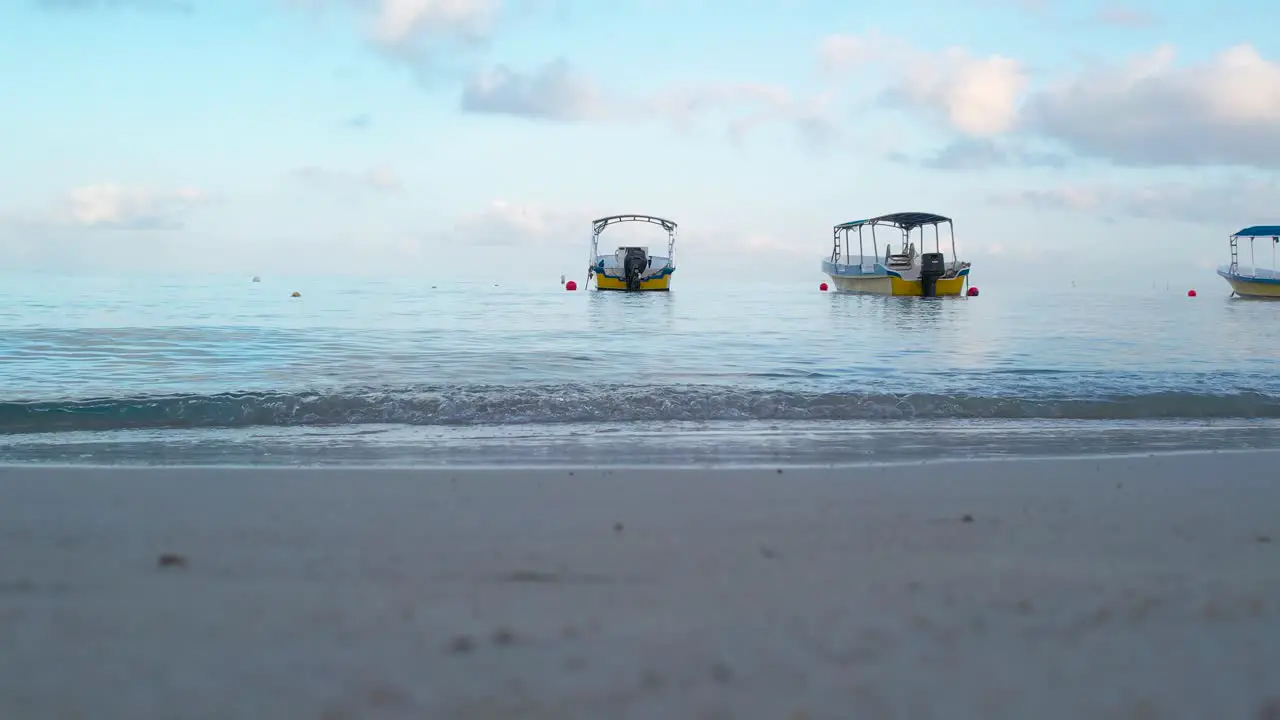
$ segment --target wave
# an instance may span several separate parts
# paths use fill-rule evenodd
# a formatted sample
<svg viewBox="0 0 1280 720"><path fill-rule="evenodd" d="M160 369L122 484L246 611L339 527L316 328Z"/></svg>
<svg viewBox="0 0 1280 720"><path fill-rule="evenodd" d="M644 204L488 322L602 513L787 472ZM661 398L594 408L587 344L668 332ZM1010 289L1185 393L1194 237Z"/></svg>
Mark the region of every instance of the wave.
<svg viewBox="0 0 1280 720"><path fill-rule="evenodd" d="M1280 396L1256 392L1204 393L1177 391L1102 394L1089 397L1057 396L982 396L973 394L821 392L750 389L720 386L612 387L563 385L534 387L435 387L302 392L232 392L212 394L179 394L44 401L0 402L0 434L175 428L231 428L383 424L459 426L570 423L613 423L670 421L759 421L826 420L841 421L981 419L1141 420L1154 419L1280 418Z"/></svg>

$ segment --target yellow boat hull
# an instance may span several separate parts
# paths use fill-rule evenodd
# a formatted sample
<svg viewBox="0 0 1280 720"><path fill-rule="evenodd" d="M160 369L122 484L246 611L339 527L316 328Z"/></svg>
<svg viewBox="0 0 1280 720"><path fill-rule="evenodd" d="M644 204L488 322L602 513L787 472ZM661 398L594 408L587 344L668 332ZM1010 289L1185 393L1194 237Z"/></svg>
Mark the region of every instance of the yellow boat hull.
<svg viewBox="0 0 1280 720"><path fill-rule="evenodd" d="M1243 275L1238 275L1219 270L1218 274L1240 297L1265 297L1265 299L1280 299L1280 282L1273 279L1256 279Z"/></svg>
<svg viewBox="0 0 1280 720"><path fill-rule="evenodd" d="M1265 282L1253 281L1237 276L1230 276L1222 275L1236 293L1240 297L1259 298L1267 298L1280 299L1280 282Z"/></svg>
<svg viewBox="0 0 1280 720"><path fill-rule="evenodd" d="M918 281L910 281L894 276L880 276L876 277L833 277L832 281L837 291L844 292L890 296L919 297L923 295L922 283ZM958 296L963 294L967 271L957 277L937 280L935 287L935 296Z"/></svg>
<svg viewBox="0 0 1280 720"><path fill-rule="evenodd" d="M666 273L660 276L641 280L639 291L669 291L671 285L672 273ZM596 290L627 291L625 280L609 277L599 274L595 274Z"/></svg>

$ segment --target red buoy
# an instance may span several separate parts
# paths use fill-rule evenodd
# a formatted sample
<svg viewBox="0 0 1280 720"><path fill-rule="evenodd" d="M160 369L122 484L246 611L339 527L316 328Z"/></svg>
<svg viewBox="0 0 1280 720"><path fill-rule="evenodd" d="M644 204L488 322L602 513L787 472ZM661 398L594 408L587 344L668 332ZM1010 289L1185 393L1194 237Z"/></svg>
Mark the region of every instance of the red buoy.
<svg viewBox="0 0 1280 720"><path fill-rule="evenodd" d="M1195 297L1198 295L1197 294L1196 290L1192 289L1187 292L1187 296L1190 297Z"/></svg>
<svg viewBox="0 0 1280 720"><path fill-rule="evenodd" d="M970 286L966 294L970 297L975 297L979 296L979 289L975 286Z"/></svg>
<svg viewBox="0 0 1280 720"><path fill-rule="evenodd" d="M577 287L576 281L570 280L565 283L565 287L566 291L576 291Z"/></svg>
<svg viewBox="0 0 1280 720"><path fill-rule="evenodd" d="M822 283L821 283L819 287L820 291L827 291L828 289L828 284L824 282Z"/></svg>

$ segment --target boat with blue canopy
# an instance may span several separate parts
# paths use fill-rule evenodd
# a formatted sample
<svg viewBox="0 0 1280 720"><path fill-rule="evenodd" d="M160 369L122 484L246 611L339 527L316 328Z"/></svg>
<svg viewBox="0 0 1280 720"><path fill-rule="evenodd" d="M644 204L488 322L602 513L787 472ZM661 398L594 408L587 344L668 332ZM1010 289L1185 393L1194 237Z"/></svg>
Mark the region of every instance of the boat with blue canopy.
<svg viewBox="0 0 1280 720"><path fill-rule="evenodd" d="M967 286L971 263L958 261L952 218L925 212L900 212L836 225L833 229L833 248L829 257L823 261L822 267L837 291L875 295L928 297L961 295ZM940 227L945 224L948 228L950 241L950 259L941 246ZM924 252L930 228L934 237L933 252ZM879 241L889 239L882 255L879 251ZM919 250L912 237L914 232L919 238ZM859 253L852 254L855 240ZM898 242L896 251L892 244Z"/></svg>
<svg viewBox="0 0 1280 720"><path fill-rule="evenodd" d="M1234 294L1244 298L1261 298L1280 299L1280 267L1277 263L1277 248L1280 244L1280 225L1260 225L1245 228L1230 236L1231 263L1218 268L1218 274L1228 282ZM1240 239L1249 239L1248 265L1241 265ZM1259 254L1266 263L1266 245L1270 245L1270 266L1258 265ZM1257 246L1259 239L1263 242L1262 253Z"/></svg>

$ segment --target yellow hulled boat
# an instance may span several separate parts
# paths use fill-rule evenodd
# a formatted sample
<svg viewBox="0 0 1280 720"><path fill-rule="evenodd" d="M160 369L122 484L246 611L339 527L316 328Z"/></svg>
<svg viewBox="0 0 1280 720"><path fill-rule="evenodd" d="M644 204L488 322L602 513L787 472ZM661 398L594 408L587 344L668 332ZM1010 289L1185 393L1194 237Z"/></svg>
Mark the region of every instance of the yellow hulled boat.
<svg viewBox="0 0 1280 720"><path fill-rule="evenodd" d="M594 275L597 290L638 291L669 291L674 270L674 247L677 227L676 222L653 216L631 214L610 216L593 221L593 228L588 283ZM600 255L599 250L599 237L608 226L625 222L642 222L661 226L668 233L668 251L666 256L651 255L647 246L620 246L612 254Z"/></svg>
<svg viewBox="0 0 1280 720"><path fill-rule="evenodd" d="M852 293L894 296L955 296L963 293L968 282L970 263L959 261L956 256L953 225L950 218L929 213L903 212L840 224L833 227L833 249L830 257L823 261L823 271L830 277L835 290ZM925 247L926 227L934 230L934 252L919 253L910 235L919 229L921 250ZM887 234L900 240L898 252L894 252L891 244L886 244L884 254L878 255L877 228L882 228L881 237ZM951 260L941 251L939 227L942 223L948 226L951 243ZM855 234L859 251L857 255L851 254L851 243ZM873 254L866 256L865 251L868 241Z"/></svg>
<svg viewBox="0 0 1280 720"><path fill-rule="evenodd" d="M1235 295L1245 298L1270 299L1280 299L1280 267L1277 263L1277 247L1280 243L1280 225L1247 227L1230 236L1231 263L1221 267L1216 272L1229 283ZM1257 239L1270 240L1271 246L1271 267L1258 266L1257 261L1257 250L1256 243ZM1240 263L1240 253L1239 242L1240 238L1247 238L1249 242L1249 265L1243 267Z"/></svg>

